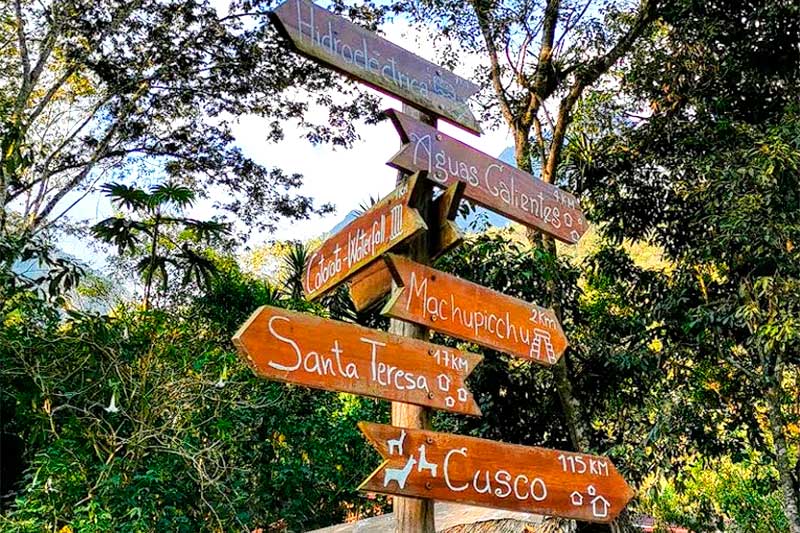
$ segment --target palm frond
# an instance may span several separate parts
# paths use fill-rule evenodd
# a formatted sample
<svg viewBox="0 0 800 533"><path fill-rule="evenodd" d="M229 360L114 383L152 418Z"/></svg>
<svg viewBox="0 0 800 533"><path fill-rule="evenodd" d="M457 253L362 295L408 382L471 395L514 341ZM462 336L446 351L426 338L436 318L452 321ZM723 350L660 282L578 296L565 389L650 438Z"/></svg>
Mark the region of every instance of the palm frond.
<svg viewBox="0 0 800 533"><path fill-rule="evenodd" d="M149 194L141 189L116 182L104 184L101 188L101 192L111 199L113 205L121 209L140 210L148 208L151 202Z"/></svg>
<svg viewBox="0 0 800 533"><path fill-rule="evenodd" d="M181 185L170 183L166 183L150 187L150 196L154 205L172 204L179 208L191 207L195 199L195 193L189 188Z"/></svg>

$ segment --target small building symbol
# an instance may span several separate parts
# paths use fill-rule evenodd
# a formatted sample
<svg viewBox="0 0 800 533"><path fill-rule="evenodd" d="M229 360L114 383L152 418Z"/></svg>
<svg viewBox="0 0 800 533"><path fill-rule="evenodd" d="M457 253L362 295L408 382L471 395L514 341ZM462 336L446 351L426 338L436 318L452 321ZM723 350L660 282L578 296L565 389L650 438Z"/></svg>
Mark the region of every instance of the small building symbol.
<svg viewBox="0 0 800 533"><path fill-rule="evenodd" d="M603 518L608 516L608 510L611 505L609 501L602 496L600 494L591 500L591 502L593 515L594 517Z"/></svg>
<svg viewBox="0 0 800 533"><path fill-rule="evenodd" d="M570 499L573 506L582 506L583 504L583 495L577 491L575 491L570 495Z"/></svg>

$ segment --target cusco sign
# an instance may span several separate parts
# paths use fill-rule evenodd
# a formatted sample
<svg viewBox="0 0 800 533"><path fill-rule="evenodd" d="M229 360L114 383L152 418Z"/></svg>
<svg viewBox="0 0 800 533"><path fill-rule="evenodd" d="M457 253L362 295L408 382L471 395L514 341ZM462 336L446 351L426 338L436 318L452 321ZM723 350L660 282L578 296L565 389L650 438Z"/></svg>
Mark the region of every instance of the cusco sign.
<svg viewBox="0 0 800 533"><path fill-rule="evenodd" d="M389 161L389 165L407 172L427 171L429 178L442 187L447 187L458 180L466 182L465 197L484 207L525 225L539 230L568 243L577 243L588 227L577 200L573 195L477 150L436 130L429 126L395 110L386 112L391 117L404 145L398 153Z"/></svg>
<svg viewBox="0 0 800 533"><path fill-rule="evenodd" d="M480 126L467 105L467 100L479 90L478 86L346 20L306 0L288 0L272 12L272 19L279 30L300 53L359 80L376 89L397 97L412 105L424 108L456 125L480 134Z"/></svg>
<svg viewBox="0 0 800 533"><path fill-rule="evenodd" d="M552 310L540 307L450 275L393 254L386 254L385 259L398 287L392 295L382 311L384 315L420 324L438 332L545 365L554 365L566 349L567 340Z"/></svg>
<svg viewBox="0 0 800 533"><path fill-rule="evenodd" d="M583 454L509 444L463 436L361 422L358 427L386 461L358 487L364 491L403 496L468 503L488 507L501 508L608 524L615 519L633 496L633 492L608 458Z"/></svg>
<svg viewBox="0 0 800 533"><path fill-rule="evenodd" d="M265 306L258 309L233 337L234 345L258 375L270 379L333 391L345 392L431 407L465 414L480 415L480 411L465 383L466 378L481 360L482 356L355 325Z"/></svg>

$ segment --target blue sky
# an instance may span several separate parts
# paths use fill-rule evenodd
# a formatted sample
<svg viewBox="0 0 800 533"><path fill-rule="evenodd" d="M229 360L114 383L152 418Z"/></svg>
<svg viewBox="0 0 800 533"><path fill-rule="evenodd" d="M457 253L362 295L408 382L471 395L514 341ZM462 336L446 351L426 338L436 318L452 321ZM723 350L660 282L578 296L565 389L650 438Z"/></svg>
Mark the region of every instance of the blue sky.
<svg viewBox="0 0 800 533"><path fill-rule="evenodd" d="M274 234L254 236L248 244L255 245L268 240L300 239L306 240L327 232L335 226L350 212L371 197L380 197L390 192L394 187L396 172L384 164L400 147L399 137L388 120L376 125L363 125L357 130L361 138L350 150L337 149L324 145L314 146L302 137L302 132L292 123L284 124L285 136L283 141L276 143L265 141L268 124L257 116L240 117L234 129L235 140L245 154L268 167L277 166L288 172L297 172L305 175L304 184L299 192L314 197L318 203L332 203L336 209L334 214L305 221L282 221ZM496 157L513 142L506 131L488 131L479 137L444 123L440 127L443 132ZM418 45L425 40L402 20L396 20L383 28L387 39L431 61L436 61L434 49ZM112 210L106 199L97 194L91 194L81 201L71 212L72 219L85 219L94 222L111 215ZM82 258L99 267L103 260L83 241L66 236L61 242L62 248L71 254ZM192 216L208 218L214 214L209 202L197 204ZM456 73L466 78L471 78L470 64L476 63L466 60L461 63ZM401 102L383 95L383 108L400 108ZM326 110L313 108L311 112L324 118Z"/></svg>

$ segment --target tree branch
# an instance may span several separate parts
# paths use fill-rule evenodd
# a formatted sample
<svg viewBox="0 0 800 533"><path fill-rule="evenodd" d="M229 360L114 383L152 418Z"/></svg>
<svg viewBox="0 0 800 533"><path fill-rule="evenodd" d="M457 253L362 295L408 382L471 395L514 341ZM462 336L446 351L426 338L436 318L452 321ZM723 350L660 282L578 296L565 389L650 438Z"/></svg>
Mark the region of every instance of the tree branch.
<svg viewBox="0 0 800 533"><path fill-rule="evenodd" d="M543 169L543 179L552 184L560 157L567 128L572 119L572 110L581 96L584 89L595 82L603 74L621 57L630 50L636 40L656 16L656 0L643 0L635 20L633 24L622 38L607 53L592 61L577 75L575 81L567 94L561 101L556 125L554 129L550 152L547 163Z"/></svg>
<svg viewBox="0 0 800 533"><path fill-rule="evenodd" d="M36 215L33 221L30 225L29 230L35 230L52 211L63 197L85 179L94 167L97 162L102 158L110 143L117 131L122 121L136 104L147 88L147 84L142 83L137 91L131 98L120 115L111 126L91 157L86 166L78 173L51 198L40 213Z"/></svg>
<svg viewBox="0 0 800 533"><path fill-rule="evenodd" d="M471 4L475 13L482 34L486 44L490 60L490 72L492 84L500 104L501 111L508 124L512 126L514 122L514 116L507 95L506 91L503 87L501 77L501 73L496 45L494 41L489 21L485 12L479 6L477 0L471 0Z"/></svg>
<svg viewBox="0 0 800 533"><path fill-rule="evenodd" d="M22 82L15 104L15 117L19 120L31 89L31 69L29 53L27 45L27 39L25 35L25 27L21 4L21 0L14 0L15 15L17 20L17 35L22 73Z"/></svg>

